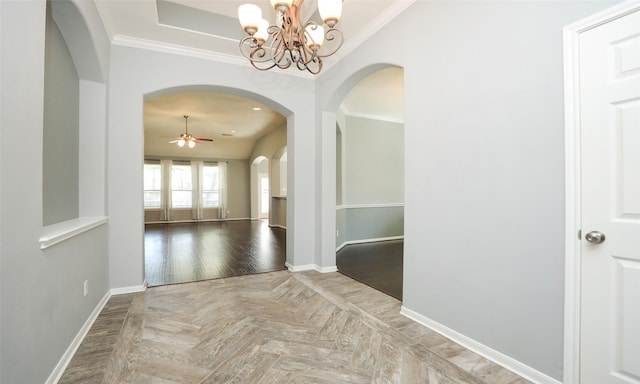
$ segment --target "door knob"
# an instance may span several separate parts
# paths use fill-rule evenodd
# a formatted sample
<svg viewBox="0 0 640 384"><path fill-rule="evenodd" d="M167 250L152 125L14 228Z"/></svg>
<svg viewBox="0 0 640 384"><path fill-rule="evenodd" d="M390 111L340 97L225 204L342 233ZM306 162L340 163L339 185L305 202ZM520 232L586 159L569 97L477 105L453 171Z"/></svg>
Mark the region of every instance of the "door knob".
<svg viewBox="0 0 640 384"><path fill-rule="evenodd" d="M602 233L598 231L591 231L585 235L585 239L589 242L596 244L599 244L605 241L605 235Z"/></svg>

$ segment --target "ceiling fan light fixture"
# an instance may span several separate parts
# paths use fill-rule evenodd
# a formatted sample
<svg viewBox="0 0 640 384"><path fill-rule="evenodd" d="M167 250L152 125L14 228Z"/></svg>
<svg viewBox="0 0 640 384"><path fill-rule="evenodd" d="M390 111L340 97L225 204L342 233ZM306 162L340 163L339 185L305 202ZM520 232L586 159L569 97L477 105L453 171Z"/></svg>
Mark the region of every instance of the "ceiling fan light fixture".
<svg viewBox="0 0 640 384"><path fill-rule="evenodd" d="M177 139L170 141L171 144L176 143L180 147L184 147L185 143L189 148L194 148L197 141L212 142L213 139L201 137L195 137L189 133L188 128L188 121L189 115L183 115L185 122L185 132L179 135Z"/></svg>

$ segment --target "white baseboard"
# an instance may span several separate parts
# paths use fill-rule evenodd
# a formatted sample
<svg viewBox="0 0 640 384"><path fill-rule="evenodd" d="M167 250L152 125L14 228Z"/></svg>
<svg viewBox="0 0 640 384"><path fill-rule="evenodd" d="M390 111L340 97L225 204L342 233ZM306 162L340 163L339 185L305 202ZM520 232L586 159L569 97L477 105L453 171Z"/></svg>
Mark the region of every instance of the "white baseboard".
<svg viewBox="0 0 640 384"><path fill-rule="evenodd" d="M184 223L193 223L214 222L237 221L249 221L254 219L248 218L226 218L224 219L213 219L191 220L177 220L155 221L147 221L143 224L163 224Z"/></svg>
<svg viewBox="0 0 640 384"><path fill-rule="evenodd" d="M391 236L393 237L378 238L355 240L346 241L341 244L336 248L336 252L340 251L343 248L348 245L369 243L378 242L397 240L403 240L405 236Z"/></svg>
<svg viewBox="0 0 640 384"><path fill-rule="evenodd" d="M118 288L114 288L110 290L111 295L119 295L133 293L137 293L146 291L147 287L147 281L145 280L142 285L136 286L124 287Z"/></svg>
<svg viewBox="0 0 640 384"><path fill-rule="evenodd" d="M70 362L100 313L110 298L111 296L111 291L107 291L101 300L96 306L67 349L49 377L45 383L46 384L55 384L59 381Z"/></svg>
<svg viewBox="0 0 640 384"><path fill-rule="evenodd" d="M320 267L316 265L315 266L315 270L321 273L328 273L337 272L338 270L337 266L325 267Z"/></svg>
<svg viewBox="0 0 640 384"><path fill-rule="evenodd" d="M287 262L286 261L285 265L290 272L299 272L312 270L316 270L316 266L315 264L311 264L299 266L295 266Z"/></svg>
<svg viewBox="0 0 640 384"><path fill-rule="evenodd" d="M337 269L338 270L336 266L326 267L321 267L315 264L311 264L299 266L294 266L287 262L285 265L289 271L294 272L301 272L306 271L313 270L317 271L321 273L326 273L337 272Z"/></svg>
<svg viewBox="0 0 640 384"><path fill-rule="evenodd" d="M514 359L466 336L441 324L403 306L402 305L400 313L405 316L435 331L470 350L484 357L526 379L534 383L543 384L561 384L561 382Z"/></svg>
<svg viewBox="0 0 640 384"><path fill-rule="evenodd" d="M275 228L279 228L285 230L288 228L285 226L279 225L269 224L269 227Z"/></svg>

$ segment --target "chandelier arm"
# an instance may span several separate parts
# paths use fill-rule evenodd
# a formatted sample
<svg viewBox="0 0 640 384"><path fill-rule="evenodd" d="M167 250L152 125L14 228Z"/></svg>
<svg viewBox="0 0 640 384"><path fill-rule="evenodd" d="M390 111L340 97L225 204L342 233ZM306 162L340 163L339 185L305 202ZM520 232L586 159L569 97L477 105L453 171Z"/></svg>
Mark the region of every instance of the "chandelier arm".
<svg viewBox="0 0 640 384"><path fill-rule="evenodd" d="M319 57L315 56L313 60L305 65L305 69L312 74L316 75L317 74L321 71L323 65L322 61ZM313 67L317 68L314 71ZM314 64L313 66L310 64Z"/></svg>
<svg viewBox="0 0 640 384"><path fill-rule="evenodd" d="M240 50L244 57L250 60L250 61L265 62L269 61L271 58L267 57L265 48L259 45L254 37L248 36L241 40L239 44Z"/></svg>
<svg viewBox="0 0 640 384"><path fill-rule="evenodd" d="M267 70L272 68L276 65L268 56L264 47L260 47L260 48L253 51L249 60L253 67L260 70ZM254 60L253 57L256 53L261 57L267 57L266 59L258 60Z"/></svg>
<svg viewBox="0 0 640 384"><path fill-rule="evenodd" d="M322 58L330 56L334 54L342 47L344 40L342 32L337 29L333 28L325 31L325 42L332 42L336 41L337 45L328 52L320 54L320 52L317 53L317 56Z"/></svg>
<svg viewBox="0 0 640 384"><path fill-rule="evenodd" d="M284 40L282 37L282 31L279 31L274 37L271 44L270 51L271 58L274 63L274 66L277 66L282 69L285 69L291 66L292 62L287 56L288 51Z"/></svg>
<svg viewBox="0 0 640 384"><path fill-rule="evenodd" d="M261 71L265 71L271 69L277 65L274 63L270 63L270 65L263 66L259 65L265 62L256 62L250 61L251 65L255 68Z"/></svg>

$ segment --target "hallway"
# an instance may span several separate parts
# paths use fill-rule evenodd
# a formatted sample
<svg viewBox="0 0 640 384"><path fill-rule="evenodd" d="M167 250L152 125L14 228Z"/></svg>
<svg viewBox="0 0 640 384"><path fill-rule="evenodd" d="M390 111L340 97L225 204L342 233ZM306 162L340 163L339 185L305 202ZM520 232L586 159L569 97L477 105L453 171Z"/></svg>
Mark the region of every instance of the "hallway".
<svg viewBox="0 0 640 384"><path fill-rule="evenodd" d="M527 384L526 380L433 331L399 314L401 304L398 300L338 273L321 274L314 271L295 273L281 271L271 273L152 288L143 293L114 296L103 310L62 377L59 384L140 383L315 383L320 384L359 383Z"/></svg>

